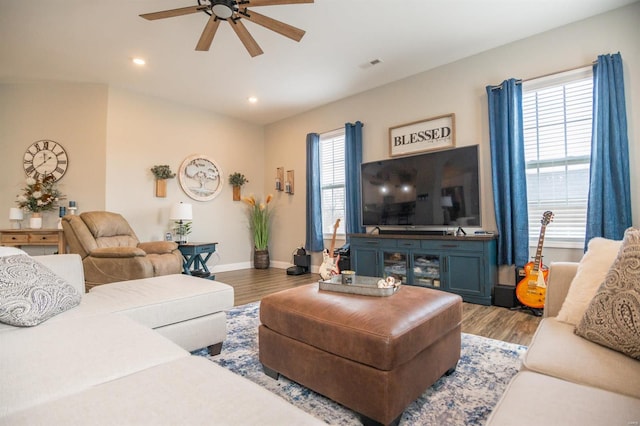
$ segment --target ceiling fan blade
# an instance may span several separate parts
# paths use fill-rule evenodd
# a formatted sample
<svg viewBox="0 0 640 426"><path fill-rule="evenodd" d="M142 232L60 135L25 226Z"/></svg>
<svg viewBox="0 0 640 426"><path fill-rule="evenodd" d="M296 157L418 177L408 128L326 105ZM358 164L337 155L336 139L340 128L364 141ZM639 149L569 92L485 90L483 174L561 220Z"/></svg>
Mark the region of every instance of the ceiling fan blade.
<svg viewBox="0 0 640 426"><path fill-rule="evenodd" d="M299 42L305 34L305 31L269 17L258 13L254 11L250 11L246 10L246 16L243 12L241 16L254 23L276 32L291 39Z"/></svg>
<svg viewBox="0 0 640 426"><path fill-rule="evenodd" d="M192 6L180 8L151 13L149 13L138 15L141 17L148 20L154 20L167 18L190 14L194 13L208 9L208 6L204 5L198 5L196 6Z"/></svg>
<svg viewBox="0 0 640 426"><path fill-rule="evenodd" d="M220 23L220 21L216 19L216 16L212 14L209 19L202 33L195 50L198 51L208 51L210 48L212 42Z"/></svg>
<svg viewBox="0 0 640 426"><path fill-rule="evenodd" d="M234 30L251 56L254 57L259 55L263 53L262 50L241 21L242 20L236 19L238 20L228 20L232 29Z"/></svg>
<svg viewBox="0 0 640 426"><path fill-rule="evenodd" d="M314 0L245 0L243 1L238 1L239 7L249 7L277 5L298 4L310 3L314 3Z"/></svg>

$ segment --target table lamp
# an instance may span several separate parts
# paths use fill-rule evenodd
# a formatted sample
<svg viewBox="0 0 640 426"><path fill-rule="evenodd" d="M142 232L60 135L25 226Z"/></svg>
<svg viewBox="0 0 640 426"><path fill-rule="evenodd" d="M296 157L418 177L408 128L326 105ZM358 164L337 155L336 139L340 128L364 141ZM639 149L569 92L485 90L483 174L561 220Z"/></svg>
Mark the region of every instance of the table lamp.
<svg viewBox="0 0 640 426"><path fill-rule="evenodd" d="M12 223L12 229L21 229L21 222L23 219L23 211L19 208L12 207L10 210L9 218Z"/></svg>
<svg viewBox="0 0 640 426"><path fill-rule="evenodd" d="M185 226L184 221L192 221L192 204L188 203L180 202L172 205L170 213L170 219L175 221L178 223L177 230L177 243L181 244L186 242L185 234Z"/></svg>

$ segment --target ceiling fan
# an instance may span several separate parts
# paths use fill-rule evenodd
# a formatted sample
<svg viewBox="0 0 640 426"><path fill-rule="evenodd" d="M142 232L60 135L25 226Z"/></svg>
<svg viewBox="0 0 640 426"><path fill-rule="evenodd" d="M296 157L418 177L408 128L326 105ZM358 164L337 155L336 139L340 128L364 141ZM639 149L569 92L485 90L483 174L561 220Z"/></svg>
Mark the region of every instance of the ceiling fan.
<svg viewBox="0 0 640 426"><path fill-rule="evenodd" d="M203 12L210 16L207 22L195 49L197 51L208 51L221 21L227 21L252 57L262 54L262 50L243 24L242 18L276 32L295 41L300 41L304 35L305 31L248 9L250 7L293 4L311 3L315 0L198 0L198 5L138 15L148 20L162 19L190 14L199 12Z"/></svg>

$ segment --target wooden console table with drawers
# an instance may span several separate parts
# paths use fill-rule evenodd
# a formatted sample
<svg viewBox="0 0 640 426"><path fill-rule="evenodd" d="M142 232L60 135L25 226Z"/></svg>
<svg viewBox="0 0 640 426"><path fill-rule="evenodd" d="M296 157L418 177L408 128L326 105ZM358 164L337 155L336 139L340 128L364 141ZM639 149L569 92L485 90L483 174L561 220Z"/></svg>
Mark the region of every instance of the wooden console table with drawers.
<svg viewBox="0 0 640 426"><path fill-rule="evenodd" d="M66 239L65 241L63 230L51 228L35 229L25 228L27 229L0 229L0 245L5 246L17 247L28 246L53 246L57 247L58 254L66 253Z"/></svg>

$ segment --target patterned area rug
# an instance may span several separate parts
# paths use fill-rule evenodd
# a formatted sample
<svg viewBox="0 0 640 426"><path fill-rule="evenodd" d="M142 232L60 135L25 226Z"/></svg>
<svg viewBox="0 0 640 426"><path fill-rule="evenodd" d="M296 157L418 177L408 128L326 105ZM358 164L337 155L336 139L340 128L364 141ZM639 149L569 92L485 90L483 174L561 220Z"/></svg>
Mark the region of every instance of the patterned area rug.
<svg viewBox="0 0 640 426"><path fill-rule="evenodd" d="M516 373L520 365L520 358L526 347L463 333L461 357L456 370L452 375L440 379L404 411L400 425L482 425L504 391L509 381ZM245 377L283 398L299 408L332 425L361 425L359 418L354 412L316 393L281 376L277 382L263 373L258 357L257 330L259 323L259 302L233 308L228 313L228 335L220 355L210 357L204 349L194 354L204 356L235 373Z"/></svg>

